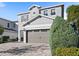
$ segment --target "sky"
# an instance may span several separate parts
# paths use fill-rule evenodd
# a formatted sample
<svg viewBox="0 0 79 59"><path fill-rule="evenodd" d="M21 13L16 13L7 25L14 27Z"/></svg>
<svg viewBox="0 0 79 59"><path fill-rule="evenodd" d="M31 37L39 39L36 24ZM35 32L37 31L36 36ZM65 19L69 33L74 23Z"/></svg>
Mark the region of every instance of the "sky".
<svg viewBox="0 0 79 59"><path fill-rule="evenodd" d="M42 7L52 6L55 5L64 4L64 18L66 19L67 18L66 15L67 17L66 11L67 7L71 5L78 5L79 3L79 2L0 2L0 18L2 18L13 21L17 21L17 14L23 12L27 12L29 7L34 4L37 5L41 6Z"/></svg>

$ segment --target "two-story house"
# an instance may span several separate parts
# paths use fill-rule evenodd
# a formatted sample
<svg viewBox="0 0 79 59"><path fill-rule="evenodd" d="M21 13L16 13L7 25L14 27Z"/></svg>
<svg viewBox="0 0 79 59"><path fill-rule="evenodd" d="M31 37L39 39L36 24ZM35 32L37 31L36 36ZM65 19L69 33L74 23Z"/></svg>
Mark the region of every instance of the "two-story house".
<svg viewBox="0 0 79 59"><path fill-rule="evenodd" d="M43 8L37 5L33 5L27 9L30 10L28 12L20 13L18 15L18 37L19 41L18 39L19 43L21 41L21 37L23 37L23 42L26 43L26 42L31 43L47 43L48 41L49 32L52 22L53 24L53 18L54 20L56 16L64 17L64 5L62 4L63 5L58 5L46 7Z"/></svg>
<svg viewBox="0 0 79 59"><path fill-rule="evenodd" d="M3 32L2 36L9 36L11 40L12 39L16 39L18 35L18 30L17 32L18 28L18 27L15 23L15 22L2 18L0 18L0 24L4 29L4 34Z"/></svg>

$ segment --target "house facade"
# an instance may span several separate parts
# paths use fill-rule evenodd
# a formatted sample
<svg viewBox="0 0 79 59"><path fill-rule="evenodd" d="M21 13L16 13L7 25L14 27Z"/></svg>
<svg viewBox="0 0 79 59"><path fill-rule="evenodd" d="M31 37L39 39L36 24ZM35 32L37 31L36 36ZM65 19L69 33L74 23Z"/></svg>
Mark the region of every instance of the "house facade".
<svg viewBox="0 0 79 59"><path fill-rule="evenodd" d="M9 36L11 40L12 39L16 39L18 36L18 27L15 23L15 22L7 20L8 19L0 18L0 24L4 29L4 34L3 32L2 36Z"/></svg>
<svg viewBox="0 0 79 59"><path fill-rule="evenodd" d="M64 5L63 4L61 5L57 5L53 6L45 7L44 8L37 5L33 5L27 9L30 10L28 12L20 13L18 15L18 38L19 40L17 41L21 42L21 37L23 37L23 42L26 43L48 43L49 32L52 22L53 24L53 19L57 18L55 17L57 16L64 17Z"/></svg>

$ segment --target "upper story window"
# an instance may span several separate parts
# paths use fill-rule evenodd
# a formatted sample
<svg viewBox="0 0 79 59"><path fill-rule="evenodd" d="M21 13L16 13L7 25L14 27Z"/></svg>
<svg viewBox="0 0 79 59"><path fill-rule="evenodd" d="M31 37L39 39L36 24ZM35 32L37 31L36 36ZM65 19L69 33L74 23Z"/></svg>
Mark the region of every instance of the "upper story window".
<svg viewBox="0 0 79 59"><path fill-rule="evenodd" d="M51 15L55 15L56 13L55 14L55 9L51 9Z"/></svg>
<svg viewBox="0 0 79 59"><path fill-rule="evenodd" d="M29 15L28 14L26 19L28 20L29 19Z"/></svg>
<svg viewBox="0 0 79 59"><path fill-rule="evenodd" d="M35 14L35 12L32 13Z"/></svg>
<svg viewBox="0 0 79 59"><path fill-rule="evenodd" d="M29 16L30 15L22 15L21 18L22 23L23 22L28 20Z"/></svg>
<svg viewBox="0 0 79 59"><path fill-rule="evenodd" d="M44 15L48 16L48 10L45 10L44 13Z"/></svg>
<svg viewBox="0 0 79 59"><path fill-rule="evenodd" d="M8 22L7 25L8 29L10 26L10 24Z"/></svg>
<svg viewBox="0 0 79 59"><path fill-rule="evenodd" d="M16 25L15 24L14 22L13 25L14 29Z"/></svg>
<svg viewBox="0 0 79 59"><path fill-rule="evenodd" d="M41 14L41 10L39 10L39 14Z"/></svg>
<svg viewBox="0 0 79 59"><path fill-rule="evenodd" d="M23 15L21 17L21 22L25 21L25 19Z"/></svg>

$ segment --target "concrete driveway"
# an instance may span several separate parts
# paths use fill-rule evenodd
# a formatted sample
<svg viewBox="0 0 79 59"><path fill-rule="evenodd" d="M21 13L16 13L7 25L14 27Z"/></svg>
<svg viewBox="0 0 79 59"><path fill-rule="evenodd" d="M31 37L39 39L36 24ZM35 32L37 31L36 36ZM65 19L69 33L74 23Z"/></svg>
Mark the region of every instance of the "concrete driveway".
<svg viewBox="0 0 79 59"><path fill-rule="evenodd" d="M9 42L11 43L6 43L0 44L0 56L51 56L49 45L50 44L42 43L24 43L26 44L22 43L14 42Z"/></svg>

